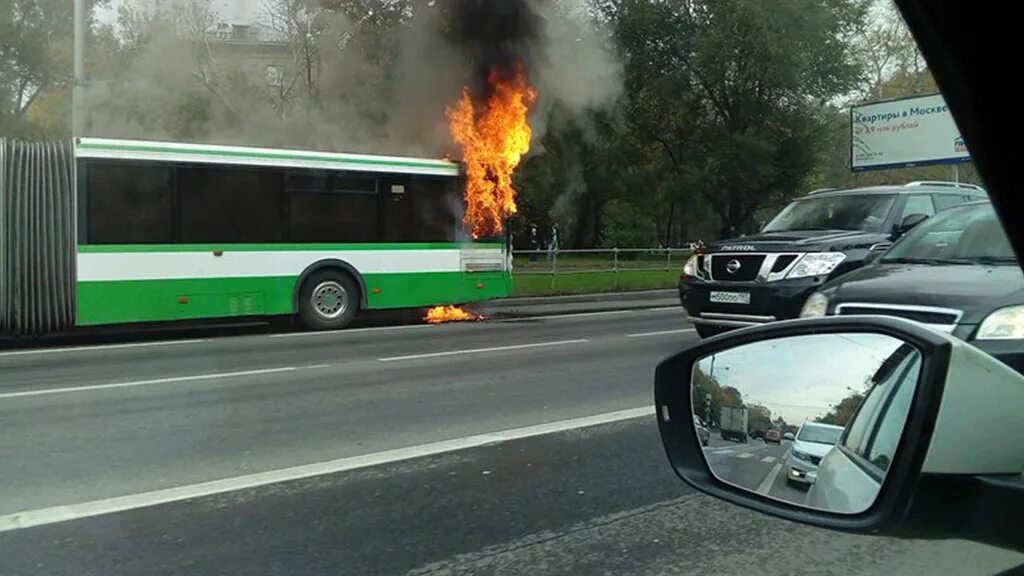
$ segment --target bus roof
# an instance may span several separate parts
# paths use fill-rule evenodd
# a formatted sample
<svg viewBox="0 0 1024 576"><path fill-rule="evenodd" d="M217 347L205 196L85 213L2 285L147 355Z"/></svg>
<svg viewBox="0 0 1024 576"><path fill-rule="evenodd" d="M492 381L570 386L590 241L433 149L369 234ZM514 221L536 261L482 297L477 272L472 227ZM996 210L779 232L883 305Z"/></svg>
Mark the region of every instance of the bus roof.
<svg viewBox="0 0 1024 576"><path fill-rule="evenodd" d="M368 172L451 176L458 176L460 169L458 164L445 160L294 150L133 140L90 138L78 138L75 142L75 158L86 158L220 164L331 170L348 170Z"/></svg>

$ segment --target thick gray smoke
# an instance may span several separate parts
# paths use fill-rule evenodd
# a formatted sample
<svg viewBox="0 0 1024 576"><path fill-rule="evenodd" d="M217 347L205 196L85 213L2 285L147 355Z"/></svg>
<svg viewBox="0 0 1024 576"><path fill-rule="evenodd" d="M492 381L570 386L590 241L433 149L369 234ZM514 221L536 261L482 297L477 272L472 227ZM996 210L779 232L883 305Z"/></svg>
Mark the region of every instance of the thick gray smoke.
<svg viewBox="0 0 1024 576"><path fill-rule="evenodd" d="M228 51L205 32L219 20L207 0L177 0L176 27L166 27L166 20L154 23L142 42L125 51L126 64L115 79L95 83L89 93L90 133L97 136L178 140L376 153L434 156L454 153L444 110L456 101L463 86L469 86L475 98L486 98L486 77L493 68L506 75L521 65L540 94L531 115L535 144L543 133L550 111L557 104L572 113L605 106L620 96L622 65L603 32L585 15L585 0L416 0L403 7L400 2L366 2L378 11L348 12L321 10L314 14L287 8L310 3L293 0L268 0L264 23L275 29L287 61L272 82L261 59L247 56L238 45ZM386 4L392 12L379 11Z"/></svg>

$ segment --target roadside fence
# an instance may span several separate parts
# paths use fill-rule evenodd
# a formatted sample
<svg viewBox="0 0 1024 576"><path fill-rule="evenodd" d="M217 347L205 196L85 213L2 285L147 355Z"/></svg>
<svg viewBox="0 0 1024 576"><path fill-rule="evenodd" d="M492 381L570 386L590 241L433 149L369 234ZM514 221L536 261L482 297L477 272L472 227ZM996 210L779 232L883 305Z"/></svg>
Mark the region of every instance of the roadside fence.
<svg viewBox="0 0 1024 576"><path fill-rule="evenodd" d="M518 276L535 275L547 275L553 277L583 274L610 274L615 285L617 285L620 274L636 272L666 272L681 269L687 258L693 253L690 248L612 248L608 249L562 249L554 251L538 250L513 250L513 274Z"/></svg>

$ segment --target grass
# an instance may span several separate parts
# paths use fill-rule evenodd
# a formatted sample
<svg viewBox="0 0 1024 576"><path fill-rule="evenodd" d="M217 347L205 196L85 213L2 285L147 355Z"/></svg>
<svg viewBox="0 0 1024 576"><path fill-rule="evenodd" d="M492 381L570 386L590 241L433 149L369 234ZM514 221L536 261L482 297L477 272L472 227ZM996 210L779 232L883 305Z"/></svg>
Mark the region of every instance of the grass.
<svg viewBox="0 0 1024 576"><path fill-rule="evenodd" d="M617 272L593 272L563 275L514 275L514 296L537 296L560 295L660 289L673 288L678 284L679 270L665 270L643 271L630 270Z"/></svg>

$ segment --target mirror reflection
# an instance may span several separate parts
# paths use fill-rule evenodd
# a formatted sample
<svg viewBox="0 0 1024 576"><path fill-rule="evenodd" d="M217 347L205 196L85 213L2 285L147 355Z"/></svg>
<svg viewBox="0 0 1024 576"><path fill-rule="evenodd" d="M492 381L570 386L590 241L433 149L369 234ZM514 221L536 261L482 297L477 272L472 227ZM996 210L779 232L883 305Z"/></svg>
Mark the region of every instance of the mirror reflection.
<svg viewBox="0 0 1024 576"><path fill-rule="evenodd" d="M750 343L705 356L694 365L691 386L694 425L712 473L721 480L741 488L795 504L847 514L862 512L871 506L881 488L904 429L920 371L921 354L915 347L891 336L868 333L839 333L792 336Z"/></svg>

